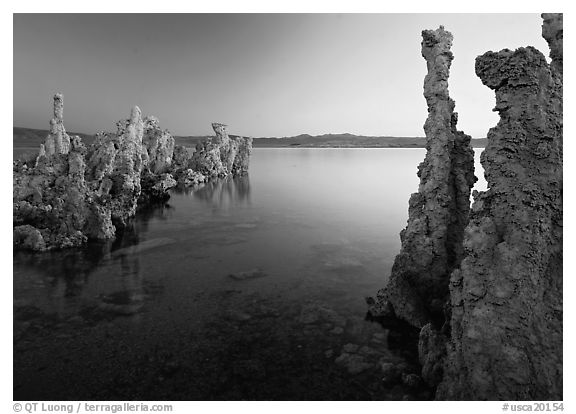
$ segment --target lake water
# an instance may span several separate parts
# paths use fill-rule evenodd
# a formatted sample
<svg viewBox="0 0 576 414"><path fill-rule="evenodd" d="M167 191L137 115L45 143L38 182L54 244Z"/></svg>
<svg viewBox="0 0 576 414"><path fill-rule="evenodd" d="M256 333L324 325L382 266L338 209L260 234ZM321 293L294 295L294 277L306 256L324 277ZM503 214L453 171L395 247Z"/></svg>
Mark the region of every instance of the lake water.
<svg viewBox="0 0 576 414"><path fill-rule="evenodd" d="M431 396L426 387L409 387L400 381L383 382L380 367L385 362L414 366L414 349L404 349L400 337L365 319L365 296L372 296L385 284L400 244L398 232L406 225L409 195L418 188L417 167L426 152L422 149L258 149L253 151L249 177L216 181L194 191L174 192L167 205L140 212L132 226L113 243L91 244L86 248L40 254L14 253L14 400L131 400L262 399L267 400L368 399L425 399ZM480 149L476 151L477 190L486 188L479 162Z"/></svg>

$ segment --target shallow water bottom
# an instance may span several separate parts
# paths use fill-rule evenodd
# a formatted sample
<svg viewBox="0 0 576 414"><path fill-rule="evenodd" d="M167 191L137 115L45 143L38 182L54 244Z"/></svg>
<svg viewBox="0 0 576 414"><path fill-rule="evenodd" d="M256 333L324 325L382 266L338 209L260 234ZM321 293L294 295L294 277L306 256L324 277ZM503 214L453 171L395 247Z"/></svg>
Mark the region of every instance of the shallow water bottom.
<svg viewBox="0 0 576 414"><path fill-rule="evenodd" d="M414 349L405 349L406 339L358 317L346 318L324 303L310 300L303 303L279 295L271 296L239 288L192 295L186 307L163 305L165 314L180 313L179 318L167 318L161 323L152 320L146 305L147 297L160 294L153 286L144 286L139 296L105 298L107 306L84 308L79 314L63 320L54 315L43 314L34 306L18 307L14 348L14 400L321 400L428 399L431 394L424 386L408 387L398 378L384 382L382 364L402 366L405 372L417 372ZM200 313L210 314L209 320L197 321Z"/></svg>
<svg viewBox="0 0 576 414"><path fill-rule="evenodd" d="M171 207L164 206L140 213L130 229L112 244L91 244L85 248L38 254L21 252L14 254L14 400L320 400L427 399L431 393L423 385L406 386L398 373L386 379L381 367L392 364L405 372L417 372L415 349L407 348L407 338L366 320L363 293L373 294L380 283L378 276L385 260L367 246L344 239L318 242L311 239L296 246L290 243L292 225L266 224L270 220L231 220L229 216L196 215L192 225L194 237L190 237L190 228L170 221ZM278 253L255 254L251 259L249 252L266 252L265 242L257 249L259 234L272 230L284 229L284 243L278 235L274 250L284 245L303 250L298 254L290 253L288 265ZM153 216L164 224L155 230ZM175 204L183 195L173 195Z"/></svg>
<svg viewBox="0 0 576 414"><path fill-rule="evenodd" d="M135 220L114 242L40 254L21 252L14 253L14 400L391 400L432 398L429 390L415 378L400 375L418 372L414 333L392 331L366 320L365 296L373 296L385 284L400 244L398 234L406 224L409 194L417 189L417 165L424 157L424 150L353 149L254 149L249 177L215 181L191 191L174 192L168 204L140 211Z"/></svg>

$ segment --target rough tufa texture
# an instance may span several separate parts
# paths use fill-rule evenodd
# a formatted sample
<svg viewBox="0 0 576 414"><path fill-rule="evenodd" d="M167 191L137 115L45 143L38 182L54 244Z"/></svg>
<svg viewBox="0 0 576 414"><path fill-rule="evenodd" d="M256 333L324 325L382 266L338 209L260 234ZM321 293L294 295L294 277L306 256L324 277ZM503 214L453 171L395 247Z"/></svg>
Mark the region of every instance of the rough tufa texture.
<svg viewBox="0 0 576 414"><path fill-rule="evenodd" d="M50 133L46 138L42 153L43 151L45 156L51 156L55 154L67 154L70 149L70 136L66 133L63 122L63 95L59 93L53 96L53 117L50 122Z"/></svg>
<svg viewBox="0 0 576 414"><path fill-rule="evenodd" d="M86 149L78 137L73 137L67 154L54 153L50 156L39 157L35 168L29 168L25 165L15 164L13 178L13 202L14 240L15 246L36 250L76 246L83 243L100 230L94 228L94 220L102 220L102 227L111 226L109 213L99 218L91 216L90 212L94 210L96 203L85 180L85 166L84 156Z"/></svg>
<svg viewBox="0 0 576 414"><path fill-rule="evenodd" d="M561 15L544 14L543 34L551 45L552 66L548 65L542 53L532 47L486 53L476 59L476 72L484 84L496 92L496 108L501 120L488 134L488 144L481 158L489 188L486 192L476 193L464 241L466 256L451 278L451 339L449 343L444 378L437 391L437 399L562 400L562 113L562 80Z"/></svg>
<svg viewBox="0 0 576 414"><path fill-rule="evenodd" d="M190 168L198 172L207 177L224 177L230 174L237 175L242 175L246 173L252 146L252 139L241 137L229 137L226 129L226 125L219 123L213 123L212 126L216 134L216 136L198 144L189 164Z"/></svg>
<svg viewBox="0 0 576 414"><path fill-rule="evenodd" d="M370 313L377 317L395 316L418 328L424 327L429 321L443 321L443 307L448 299L448 289L450 273L459 263L462 257L462 240L464 228L468 221L470 191L475 181L473 153L469 136L456 130L457 115L454 111L454 101L449 97L448 88L449 70L453 56L450 50L453 36L441 26L436 30L426 30L422 32L422 56L426 59L428 70L424 83L424 95L427 101L429 114L424 126L427 140L427 153L425 159L418 167L420 182L418 192L411 195L409 203L409 217L407 226L400 234L402 245L400 254L396 257L388 285L378 293L378 299L370 308Z"/></svg>
<svg viewBox="0 0 576 414"><path fill-rule="evenodd" d="M542 27L542 35L549 45L550 51L550 57L552 60L552 68L562 76L563 70L563 13L543 13L542 17L544 21Z"/></svg>
<svg viewBox="0 0 576 414"><path fill-rule="evenodd" d="M238 144L235 158L234 159L232 167L232 175L244 175L248 173L250 157L252 152L253 140L251 137L238 137L234 139L236 139Z"/></svg>
<svg viewBox="0 0 576 414"><path fill-rule="evenodd" d="M136 106L132 108L130 119L117 122L118 151L115 155L112 171L105 179L105 183L100 192L101 197L112 196L107 201L112 213L112 218L116 226L122 227L126 226L128 220L135 215L138 199L141 193L141 186L140 179L143 167L143 154L145 150L142 145L143 133L143 122L140 109Z"/></svg>
<svg viewBox="0 0 576 414"><path fill-rule="evenodd" d="M63 99L61 93L54 96L54 117L51 121L51 129L33 167L24 162L13 162L13 218L14 226L13 239L15 247L40 251L81 245L89 239L114 239L117 228L124 228L135 214L139 203L164 202L170 197L168 191L177 185L176 176L181 185L190 186L202 184L214 176L237 175L247 173L252 139L228 137L223 125L215 124L216 138L202 147L211 149L195 156L194 160L200 165L210 165L215 156L217 169L210 177L189 168L192 160L186 147L174 147L174 140L167 130L161 130L157 117L147 117L143 119L139 107L133 108L129 119L117 122L117 134L101 132L96 135L94 143L87 150L78 136L70 137L66 134L63 123Z"/></svg>
<svg viewBox="0 0 576 414"><path fill-rule="evenodd" d="M162 130L159 125L159 120L155 117L149 116L144 119L144 129L143 142L146 152L145 151L146 164L148 168L152 173L157 174L165 173L169 171L171 167L175 144L174 139L167 130Z"/></svg>

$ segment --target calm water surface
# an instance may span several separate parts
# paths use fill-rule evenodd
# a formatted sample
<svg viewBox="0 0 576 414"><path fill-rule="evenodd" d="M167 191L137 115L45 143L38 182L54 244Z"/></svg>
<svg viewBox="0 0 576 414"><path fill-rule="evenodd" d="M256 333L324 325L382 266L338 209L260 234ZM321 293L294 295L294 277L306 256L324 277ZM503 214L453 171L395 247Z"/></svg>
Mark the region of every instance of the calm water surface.
<svg viewBox="0 0 576 414"><path fill-rule="evenodd" d="M418 187L417 166L424 156L424 149L254 149L249 177L216 181L194 191L174 192L167 205L140 212L132 226L116 242L44 254L18 253L14 254L14 399L185 399L428 399L426 388L408 389L400 383L382 384L378 364L385 361L413 363L414 354L378 325L365 321L365 296L374 295L385 283L400 245L398 233L406 225L408 198ZM359 360L374 367L351 373L338 359L347 343ZM480 150L476 150L476 175L481 177L479 161ZM483 177L475 188L486 189Z"/></svg>

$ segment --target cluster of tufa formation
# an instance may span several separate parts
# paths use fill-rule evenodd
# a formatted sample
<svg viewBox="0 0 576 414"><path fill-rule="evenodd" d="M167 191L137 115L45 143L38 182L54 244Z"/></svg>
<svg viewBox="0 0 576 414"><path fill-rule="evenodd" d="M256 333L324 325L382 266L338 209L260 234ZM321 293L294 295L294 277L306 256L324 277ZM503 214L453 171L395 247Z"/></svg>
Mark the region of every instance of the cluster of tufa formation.
<svg viewBox="0 0 576 414"><path fill-rule="evenodd" d="M230 137L226 130L226 125L218 123L213 123L212 126L217 136L197 144L195 153L190 162L191 168L209 177L216 176L225 176L229 174L237 175L241 175L247 172L248 166L247 161L250 155L252 146L252 138Z"/></svg>
<svg viewBox="0 0 576 414"><path fill-rule="evenodd" d="M251 138L228 138L224 130L225 140L221 135L221 129L214 124L217 139L199 145L210 146L211 154L195 153L193 157L185 147L175 146L174 139L169 132L160 128L158 119L154 117L143 118L139 107L133 108L129 119L117 122L116 134L101 132L96 135L94 143L86 148L78 136L69 137L63 126L63 96L57 93L54 97L54 117L51 121L50 133L41 147L34 166L30 166L23 162L15 161L13 168L13 214L14 226L13 239L15 247L40 251L81 245L89 239L102 240L115 238L117 228L124 228L136 212L138 206L148 202L164 201L169 197L168 190L180 183L186 186L198 185L211 178L247 174L252 142ZM215 168L202 172L195 169L195 165L210 165L212 158L203 160L216 154L221 163Z"/></svg>
<svg viewBox="0 0 576 414"><path fill-rule="evenodd" d="M481 156L489 190L476 194L464 241L466 256L451 278L451 333L443 381L438 389L437 398L446 399L562 400L562 173L562 15L544 14L543 34L551 46L552 65L548 64L542 53L532 47L486 53L476 59L476 73L485 85L494 90L500 122L488 132L488 145Z"/></svg>
<svg viewBox="0 0 576 414"><path fill-rule="evenodd" d="M426 59L428 70L424 83L424 93L428 106L429 115L424 126L427 141L426 146L427 151L425 159L418 167L420 182L418 192L411 195L409 203L409 218L407 226L400 234L402 246L400 253L395 260L388 285L378 293L377 301L371 305L370 312L375 317L397 317L420 329L428 323L443 320L443 308L448 298L448 282L452 271L458 266L462 256L462 236L468 220L470 192L476 179L473 172L474 164L474 155L470 142L470 136L456 130L457 115L454 111L455 105L448 92L448 75L453 56L450 50L452 43L452 35L442 27L434 31L428 30L422 32L422 55Z"/></svg>
<svg viewBox="0 0 576 414"><path fill-rule="evenodd" d="M488 144L481 158L489 190L474 193L474 204L469 209L469 193L474 182L472 153L468 137L454 129L456 117L447 90L448 70L452 56L449 50L452 35L442 29L423 32L422 53L429 65L424 88L429 111L425 127L428 144L426 158L419 168L420 185L418 193L411 195L408 226L401 234L402 249L395 261L389 284L378 295L378 301L370 300L370 313L382 321L393 315L420 330L418 348L423 380L436 389L436 399L465 400L562 400L562 116L563 112L562 47L562 14L543 14L542 34L550 46L551 65L534 47L486 53L476 59L476 73L484 84L495 91L500 123L488 132Z"/></svg>

